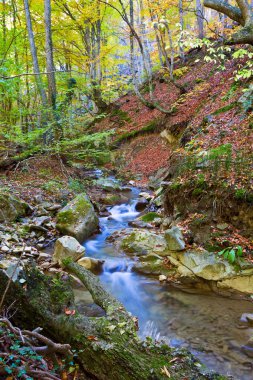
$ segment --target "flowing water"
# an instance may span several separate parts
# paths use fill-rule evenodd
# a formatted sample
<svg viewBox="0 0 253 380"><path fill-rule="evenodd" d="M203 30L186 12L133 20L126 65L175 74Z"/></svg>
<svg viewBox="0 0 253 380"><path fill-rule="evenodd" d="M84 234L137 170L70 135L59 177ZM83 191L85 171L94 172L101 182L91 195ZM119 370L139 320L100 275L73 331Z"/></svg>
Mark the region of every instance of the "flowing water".
<svg viewBox="0 0 253 380"><path fill-rule="evenodd" d="M118 205L108 208L112 215L100 218L101 232L84 243L87 256L106 260L100 277L101 281L108 290L125 305L126 309L139 318L140 337L149 336L157 340L162 339L174 346L185 347L195 354L208 368L224 374L232 374L236 380L253 380L253 360L249 358L242 352L241 348L253 333L253 329L249 327L239 328L240 319L243 313L253 313L253 304L247 301L224 298L213 295L194 294L183 292L168 285L161 285L158 280L137 274L130 270L134 260L117 251L113 245L105 239L115 231L128 227L128 222L134 220L138 215L134 208L138 197L138 190L134 188L128 195L130 201L126 204ZM84 290L79 290L77 298L87 302L91 302ZM100 312L95 309L95 314Z"/></svg>

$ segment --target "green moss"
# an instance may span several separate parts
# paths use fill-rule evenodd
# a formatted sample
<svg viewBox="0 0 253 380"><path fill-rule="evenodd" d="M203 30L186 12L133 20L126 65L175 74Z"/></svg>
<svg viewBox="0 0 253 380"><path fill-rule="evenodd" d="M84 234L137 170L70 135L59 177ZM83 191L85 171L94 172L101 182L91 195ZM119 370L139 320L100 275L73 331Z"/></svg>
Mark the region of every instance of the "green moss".
<svg viewBox="0 0 253 380"><path fill-rule="evenodd" d="M116 194L108 194L103 200L104 203L110 205L117 204L115 203L119 202L120 198L120 196Z"/></svg>
<svg viewBox="0 0 253 380"><path fill-rule="evenodd" d="M155 132L157 128L159 125L159 120L157 119L155 119L139 130L135 130L128 132L124 133L116 139L113 143L114 147L115 145L117 146L118 144L123 142L136 137L140 135L142 135L146 133L150 133Z"/></svg>
<svg viewBox="0 0 253 380"><path fill-rule="evenodd" d="M155 220L153 219L160 218L159 214L158 214L155 212L150 212L146 214L139 218L142 220L142 221L148 223L148 222L152 222Z"/></svg>
<svg viewBox="0 0 253 380"><path fill-rule="evenodd" d="M238 103L234 102L230 104L220 108L221 109L218 109L211 114L213 115L218 115L222 113L226 112L236 107L238 105L236 104Z"/></svg>
<svg viewBox="0 0 253 380"><path fill-rule="evenodd" d="M82 215L86 215L86 214L89 210L91 208L91 204L87 198L86 195L82 194L79 195L79 196L75 198L75 208L76 212Z"/></svg>
<svg viewBox="0 0 253 380"><path fill-rule="evenodd" d="M238 200L243 200L249 202L253 202L253 193L250 193L247 189L241 188L242 189L237 189L235 192L235 198Z"/></svg>
<svg viewBox="0 0 253 380"><path fill-rule="evenodd" d="M115 109L112 111L110 116L114 117L115 116L119 118L120 120L124 121L131 122L131 119L126 111L124 111L119 108L120 109Z"/></svg>
<svg viewBox="0 0 253 380"><path fill-rule="evenodd" d="M81 217L79 216L85 216L90 209L91 208L91 204L84 193L77 195L77 197L68 205L67 205L65 211L64 209L58 213L57 218L57 223L60 224L69 224L73 223Z"/></svg>
<svg viewBox="0 0 253 380"><path fill-rule="evenodd" d="M70 210L64 210L59 212L57 216L57 223L62 224L66 224L71 223L75 220L73 210L69 209Z"/></svg>
<svg viewBox="0 0 253 380"><path fill-rule="evenodd" d="M199 188L195 188L192 193L193 196L197 196L203 193L203 189Z"/></svg>
<svg viewBox="0 0 253 380"><path fill-rule="evenodd" d="M182 184L178 182L175 182L171 184L170 187L171 190L178 190L181 186L182 188Z"/></svg>

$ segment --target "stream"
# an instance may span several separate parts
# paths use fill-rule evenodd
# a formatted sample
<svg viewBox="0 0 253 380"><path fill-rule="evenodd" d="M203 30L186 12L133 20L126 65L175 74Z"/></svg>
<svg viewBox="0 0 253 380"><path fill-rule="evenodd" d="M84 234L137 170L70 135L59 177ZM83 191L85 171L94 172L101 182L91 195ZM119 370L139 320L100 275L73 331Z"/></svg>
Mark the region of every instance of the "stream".
<svg viewBox="0 0 253 380"><path fill-rule="evenodd" d="M241 348L253 334L253 327L238 328L241 316L245 313L252 313L253 307L251 302L220 297L213 294L195 294L184 292L167 284L162 284L156 279L141 275L131 271L133 260L122 253L118 252L114 246L106 240L114 231L129 227L128 222L133 220L140 214L134 209L138 197L139 189L133 188L127 194L129 201L125 204L117 205L107 208L111 215L107 217L100 217L100 223L101 233L93 236L84 243L87 256L105 260L100 278L106 289L122 302L128 311L139 318L139 333L142 338L148 336L158 340L162 339L171 345L177 347L184 347L191 351L207 368L226 375L232 375L235 380L253 380L253 360L244 354ZM96 307L87 291L81 289L76 289L76 300L80 303L87 306L91 315L99 315L100 311Z"/></svg>

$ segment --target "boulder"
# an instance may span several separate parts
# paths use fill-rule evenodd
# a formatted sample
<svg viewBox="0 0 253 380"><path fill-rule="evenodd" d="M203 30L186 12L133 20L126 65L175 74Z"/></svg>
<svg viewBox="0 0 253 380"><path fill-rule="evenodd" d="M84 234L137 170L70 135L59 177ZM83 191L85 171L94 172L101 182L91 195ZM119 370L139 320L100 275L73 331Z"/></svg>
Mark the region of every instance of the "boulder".
<svg viewBox="0 0 253 380"><path fill-rule="evenodd" d="M198 250L200 251L170 252L168 258L173 265L177 268L177 272L181 275L182 278L191 278L200 279L208 281L216 282L217 289L241 292L247 294L252 294L253 284L253 267L252 265L245 269L237 270L239 268L222 259L216 254L211 252Z"/></svg>
<svg viewBox="0 0 253 380"><path fill-rule="evenodd" d="M161 256L167 256L168 254L166 241L163 236L154 233L143 229L132 229L130 230L123 230L123 236L120 237L120 243L119 248L123 250L126 254L134 256L141 256L153 253L157 254Z"/></svg>
<svg viewBox="0 0 253 380"><path fill-rule="evenodd" d="M143 197L138 199L136 204L135 207L136 211L140 212L144 211L147 206L149 202Z"/></svg>
<svg viewBox="0 0 253 380"><path fill-rule="evenodd" d="M219 281L232 276L235 274L235 270L233 266L227 261L221 259L213 253L206 251L186 251L188 252L177 253L176 257L179 263L188 270L194 275L200 278L207 280L215 281Z"/></svg>
<svg viewBox="0 0 253 380"><path fill-rule="evenodd" d="M74 261L76 261L80 259L85 253L85 248L79 244L79 242L74 238L70 236L63 236L57 240L55 244L53 256L52 258L54 263L62 264L62 261L68 258L70 258Z"/></svg>
<svg viewBox="0 0 253 380"><path fill-rule="evenodd" d="M85 268L86 269L96 272L101 271L102 269L103 263L104 265L104 260L100 260L88 257L82 257L82 258L78 260L78 264Z"/></svg>
<svg viewBox="0 0 253 380"><path fill-rule="evenodd" d="M92 204L86 194L80 194L64 207L57 215L57 223L56 227L61 233L75 237L79 242L83 242L87 238L94 232L97 230L99 223L98 217L97 217Z"/></svg>
<svg viewBox="0 0 253 380"><path fill-rule="evenodd" d="M171 271L164 265L164 262L162 257L156 254L148 254L148 255L141 257L140 257L138 261L134 262L132 270L135 272L147 275L169 275Z"/></svg>
<svg viewBox="0 0 253 380"><path fill-rule="evenodd" d="M181 230L176 226L172 227L172 228L165 231L165 238L167 242L168 246L168 249L174 251L180 251L185 249L185 244Z"/></svg>
<svg viewBox="0 0 253 380"><path fill-rule="evenodd" d="M16 220L17 218L26 216L27 214L31 213L32 209L27 203L13 196L8 193L1 192L0 195L0 223L6 223L11 222Z"/></svg>

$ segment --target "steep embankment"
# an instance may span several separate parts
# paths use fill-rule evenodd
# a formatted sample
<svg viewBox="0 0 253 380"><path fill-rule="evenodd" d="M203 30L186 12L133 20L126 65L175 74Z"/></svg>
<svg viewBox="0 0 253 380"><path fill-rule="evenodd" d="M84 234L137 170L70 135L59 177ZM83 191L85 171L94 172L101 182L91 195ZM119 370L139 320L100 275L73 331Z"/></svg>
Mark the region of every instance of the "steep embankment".
<svg viewBox="0 0 253 380"><path fill-rule="evenodd" d="M130 94L120 99L118 103L119 109L94 127L96 131L115 129L114 141L116 165L109 166L117 169L120 174L136 180L142 185L151 183L158 188L162 182L165 214L173 217L184 230L187 236L193 236L189 240L208 249L217 251L222 247L240 245L244 247L248 253L252 250L253 210L252 144L253 140L252 117L252 91L245 92L251 83L234 82L234 73L238 64L232 59L226 63L226 71L220 71L210 63L204 62L204 52L195 52L189 54L183 68L177 67L178 83L187 90L183 96L173 84L166 84L162 73L158 74L155 83L155 96L165 108L174 110L171 115L166 115L157 110L150 110L141 103L136 96Z"/></svg>

